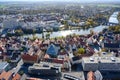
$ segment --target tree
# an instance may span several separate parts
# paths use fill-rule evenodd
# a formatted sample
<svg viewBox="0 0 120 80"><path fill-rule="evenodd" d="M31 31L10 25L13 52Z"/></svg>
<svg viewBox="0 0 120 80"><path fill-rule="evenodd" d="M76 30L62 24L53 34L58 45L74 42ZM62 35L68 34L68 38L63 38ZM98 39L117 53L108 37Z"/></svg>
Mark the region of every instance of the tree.
<svg viewBox="0 0 120 80"><path fill-rule="evenodd" d="M90 34L93 35L94 33L94 31L92 30L90 30Z"/></svg>
<svg viewBox="0 0 120 80"><path fill-rule="evenodd" d="M85 53L85 49L83 48L79 48L77 52L80 54L84 54Z"/></svg>
<svg viewBox="0 0 120 80"><path fill-rule="evenodd" d="M50 33L47 33L46 35L46 39L49 39L50 37Z"/></svg>
<svg viewBox="0 0 120 80"><path fill-rule="evenodd" d="M23 32L20 28L19 30L15 30L15 34L16 36L20 36L23 35Z"/></svg>
<svg viewBox="0 0 120 80"><path fill-rule="evenodd" d="M78 56L85 53L85 49L84 48L80 48L76 51L78 52L75 52L75 56Z"/></svg>

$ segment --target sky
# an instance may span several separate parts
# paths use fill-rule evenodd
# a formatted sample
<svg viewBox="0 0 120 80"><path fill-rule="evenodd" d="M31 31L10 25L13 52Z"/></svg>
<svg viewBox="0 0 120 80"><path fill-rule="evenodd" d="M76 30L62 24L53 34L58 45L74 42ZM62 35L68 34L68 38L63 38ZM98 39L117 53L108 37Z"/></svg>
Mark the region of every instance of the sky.
<svg viewBox="0 0 120 80"><path fill-rule="evenodd" d="M115 2L119 1L120 3L120 0L4 0L0 0L0 2L4 2L9 1L9 2L16 1L30 1L28 2L33 1L33 2L38 1L72 1L76 2L74 1L81 2L91 2L92 1L92 2L96 1L100 2L99 1L112 2L114 1Z"/></svg>

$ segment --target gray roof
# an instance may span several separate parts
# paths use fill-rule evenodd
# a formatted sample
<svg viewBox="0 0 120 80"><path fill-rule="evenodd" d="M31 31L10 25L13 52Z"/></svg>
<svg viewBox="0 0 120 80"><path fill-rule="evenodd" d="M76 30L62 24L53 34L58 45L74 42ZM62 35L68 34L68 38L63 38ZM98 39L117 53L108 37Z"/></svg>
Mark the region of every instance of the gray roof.
<svg viewBox="0 0 120 80"><path fill-rule="evenodd" d="M46 53L50 55L57 55L58 54L58 50L56 46L52 44L50 45L49 46L46 52Z"/></svg>
<svg viewBox="0 0 120 80"><path fill-rule="evenodd" d="M26 80L27 76L28 75L24 74L22 75L20 80Z"/></svg>
<svg viewBox="0 0 120 80"><path fill-rule="evenodd" d="M0 69L3 69L9 65L9 63L5 62L0 62Z"/></svg>

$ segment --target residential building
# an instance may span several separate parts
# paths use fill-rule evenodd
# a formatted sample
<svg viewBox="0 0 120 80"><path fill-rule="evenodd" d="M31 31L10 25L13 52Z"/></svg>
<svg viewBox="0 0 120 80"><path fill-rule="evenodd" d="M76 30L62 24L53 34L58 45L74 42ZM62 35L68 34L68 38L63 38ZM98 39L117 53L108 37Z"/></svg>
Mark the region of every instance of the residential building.
<svg viewBox="0 0 120 80"><path fill-rule="evenodd" d="M4 71L0 74L0 80L20 80L21 76L17 73L15 74L9 71L8 72Z"/></svg>
<svg viewBox="0 0 120 80"><path fill-rule="evenodd" d="M32 63L32 64L36 62L38 62L39 57L36 55L32 55L32 56L28 54L24 54L22 55L21 56L21 57L24 63Z"/></svg>
<svg viewBox="0 0 120 80"><path fill-rule="evenodd" d="M21 57L22 58L24 63L31 63L32 64L39 61L39 60L43 54L43 52L42 51L38 49L37 51L37 48L35 53L35 51L32 47L28 52L27 54L22 54Z"/></svg>

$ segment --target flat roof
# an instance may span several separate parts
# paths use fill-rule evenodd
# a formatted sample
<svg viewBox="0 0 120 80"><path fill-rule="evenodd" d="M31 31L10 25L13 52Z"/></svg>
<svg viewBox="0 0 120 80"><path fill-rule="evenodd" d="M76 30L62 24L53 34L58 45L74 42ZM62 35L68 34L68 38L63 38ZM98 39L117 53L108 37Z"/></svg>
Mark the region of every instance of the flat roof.
<svg viewBox="0 0 120 80"><path fill-rule="evenodd" d="M66 74L72 76L73 76L80 79L81 80L85 80L84 74L82 70L81 72L63 72L62 75L62 79L65 80L69 80L65 78L64 79L64 74Z"/></svg>
<svg viewBox="0 0 120 80"><path fill-rule="evenodd" d="M34 65L29 67L29 68L40 69L50 69L52 67L62 67L62 65L60 64L52 63L43 62L39 63L34 63Z"/></svg>
<svg viewBox="0 0 120 80"><path fill-rule="evenodd" d="M120 63L120 58L114 57L103 57L105 58L101 58L100 61L102 63ZM112 58L113 58L113 59L112 60Z"/></svg>
<svg viewBox="0 0 120 80"><path fill-rule="evenodd" d="M84 63L100 63L98 62L105 63L120 63L120 58L118 57L84 57L83 56L82 61L84 61Z"/></svg>
<svg viewBox="0 0 120 80"><path fill-rule="evenodd" d="M98 59L97 61L96 57L84 57L83 56L82 61L84 61L84 63L98 63Z"/></svg>

